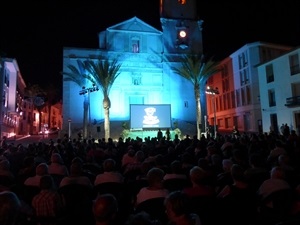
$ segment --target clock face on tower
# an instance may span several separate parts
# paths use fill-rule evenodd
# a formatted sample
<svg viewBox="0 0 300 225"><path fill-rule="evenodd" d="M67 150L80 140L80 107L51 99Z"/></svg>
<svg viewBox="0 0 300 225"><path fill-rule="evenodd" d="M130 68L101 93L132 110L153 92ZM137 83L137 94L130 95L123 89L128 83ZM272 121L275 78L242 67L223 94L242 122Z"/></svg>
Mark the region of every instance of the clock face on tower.
<svg viewBox="0 0 300 225"><path fill-rule="evenodd" d="M181 38L185 38L186 36L186 31L182 30L179 32L179 34Z"/></svg>

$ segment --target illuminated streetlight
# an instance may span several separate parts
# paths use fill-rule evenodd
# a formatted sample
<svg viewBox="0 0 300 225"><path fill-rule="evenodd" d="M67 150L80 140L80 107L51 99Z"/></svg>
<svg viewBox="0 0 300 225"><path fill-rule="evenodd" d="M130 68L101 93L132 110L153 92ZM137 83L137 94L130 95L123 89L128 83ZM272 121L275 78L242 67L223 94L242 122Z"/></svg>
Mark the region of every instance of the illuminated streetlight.
<svg viewBox="0 0 300 225"><path fill-rule="evenodd" d="M217 135L216 122L216 100L215 95L219 94L219 91L217 87L215 89L209 86L207 86L207 88L206 93L213 96L214 114L214 136L216 139Z"/></svg>

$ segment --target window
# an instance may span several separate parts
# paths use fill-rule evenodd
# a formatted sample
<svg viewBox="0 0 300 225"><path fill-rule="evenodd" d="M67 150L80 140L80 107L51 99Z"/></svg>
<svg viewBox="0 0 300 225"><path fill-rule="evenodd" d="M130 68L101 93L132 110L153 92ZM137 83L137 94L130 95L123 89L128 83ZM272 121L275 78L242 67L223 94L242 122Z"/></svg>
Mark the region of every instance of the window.
<svg viewBox="0 0 300 225"><path fill-rule="evenodd" d="M231 100L232 104L231 108L235 108L236 106L235 95L235 91L232 91L231 94Z"/></svg>
<svg viewBox="0 0 300 225"><path fill-rule="evenodd" d="M275 106L276 106L275 94L275 90L273 89L272 89L268 91L269 105L270 107Z"/></svg>
<svg viewBox="0 0 300 225"><path fill-rule="evenodd" d="M237 107L241 106L240 92L239 90L236 90L236 105Z"/></svg>
<svg viewBox="0 0 300 225"><path fill-rule="evenodd" d="M243 53L238 56L239 64L239 69L243 69L243 68L247 67L248 63L248 61L246 53Z"/></svg>
<svg viewBox="0 0 300 225"><path fill-rule="evenodd" d="M249 84L249 74L247 69L244 69L240 71L240 80L241 86L248 84Z"/></svg>
<svg viewBox="0 0 300 225"><path fill-rule="evenodd" d="M299 57L299 55L298 54L294 54L294 55L289 56L289 60L291 75L296 75L294 74L300 73Z"/></svg>
<svg viewBox="0 0 300 225"><path fill-rule="evenodd" d="M188 108L188 101L184 101L184 107L187 108Z"/></svg>
<svg viewBox="0 0 300 225"><path fill-rule="evenodd" d="M247 103L248 105L251 104L251 90L249 85L247 86L246 87L246 91Z"/></svg>
<svg viewBox="0 0 300 225"><path fill-rule="evenodd" d="M273 66L272 64L268 65L267 65L265 69L266 69L266 75L267 83L273 82L274 81L274 77Z"/></svg>
<svg viewBox="0 0 300 225"><path fill-rule="evenodd" d="M133 38L135 39L132 39L132 52L135 53L139 53L140 51L140 44L138 39L137 38Z"/></svg>
<svg viewBox="0 0 300 225"><path fill-rule="evenodd" d="M134 73L130 76L132 76L132 84L136 86L141 85L142 81L141 76L142 75L138 73Z"/></svg>

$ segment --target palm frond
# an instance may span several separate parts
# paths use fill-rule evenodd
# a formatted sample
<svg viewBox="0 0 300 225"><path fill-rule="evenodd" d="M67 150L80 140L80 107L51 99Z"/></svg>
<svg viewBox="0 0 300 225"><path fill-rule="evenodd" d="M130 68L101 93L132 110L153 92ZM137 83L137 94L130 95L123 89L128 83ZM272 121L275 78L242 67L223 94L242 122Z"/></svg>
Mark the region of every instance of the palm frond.
<svg viewBox="0 0 300 225"><path fill-rule="evenodd" d="M104 94L104 95L108 95L112 86L116 79L119 75L119 70L121 65L117 63L119 62L115 59L111 62L106 59L101 58L96 61L88 60L84 62L85 67L87 70L95 80L95 81Z"/></svg>

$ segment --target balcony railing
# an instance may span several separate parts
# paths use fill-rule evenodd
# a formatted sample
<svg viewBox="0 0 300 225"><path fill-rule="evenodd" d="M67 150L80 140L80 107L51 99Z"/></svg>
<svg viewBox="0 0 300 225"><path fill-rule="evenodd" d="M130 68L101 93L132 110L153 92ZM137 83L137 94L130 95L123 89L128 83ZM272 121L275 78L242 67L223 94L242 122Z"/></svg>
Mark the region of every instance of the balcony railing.
<svg viewBox="0 0 300 225"><path fill-rule="evenodd" d="M295 107L300 106L300 96L295 96L287 98L286 97L286 102L285 106L290 107Z"/></svg>

